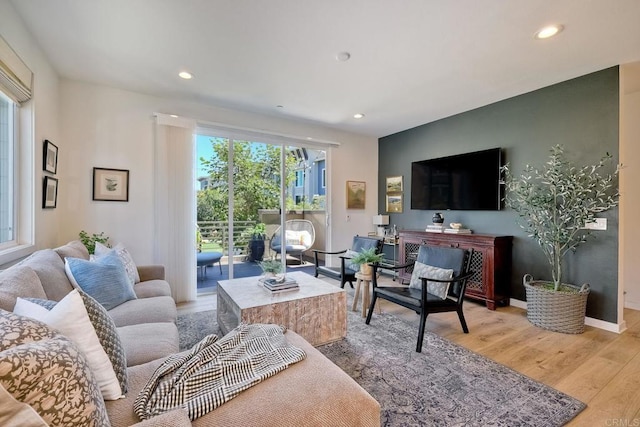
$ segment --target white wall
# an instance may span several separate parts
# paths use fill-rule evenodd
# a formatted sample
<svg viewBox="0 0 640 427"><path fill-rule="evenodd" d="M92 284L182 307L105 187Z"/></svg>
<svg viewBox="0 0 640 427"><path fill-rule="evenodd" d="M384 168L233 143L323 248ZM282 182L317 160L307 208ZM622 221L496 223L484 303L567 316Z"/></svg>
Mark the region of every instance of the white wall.
<svg viewBox="0 0 640 427"><path fill-rule="evenodd" d="M58 145L61 155L65 152L66 146L59 136L59 78L33 38L24 26L21 19L12 6L7 0L0 0L0 34L26 64L34 72L34 85L33 98L22 110L31 110L35 122L26 124L21 136L21 151L27 150L33 156L33 160L21 165L27 179L31 180L33 185L33 197L35 245L37 248L51 246L59 242L58 226L63 215L61 209L42 210L42 185L44 173L42 169L42 155L44 139L48 139Z"/></svg>
<svg viewBox="0 0 640 427"><path fill-rule="evenodd" d="M625 64L620 67L620 162L622 166L620 174L620 197L619 274L620 291L626 294L619 296L619 312L621 317L623 302L625 307L640 310L640 265L637 260L640 249L640 194L638 183L640 179L640 166L637 161L640 157L640 91L640 63Z"/></svg>
<svg viewBox="0 0 640 427"><path fill-rule="evenodd" d="M124 242L138 263L152 263L153 259L153 122L152 113L157 112L175 114L200 120L318 139L340 142L340 147L329 149L329 181L331 214L330 219L332 227L328 247L338 249L349 247L353 234L365 234L373 229L371 217L377 213L377 170L378 160L377 139L342 132L315 125L295 122L278 117L265 116L205 106L198 103L179 101L63 79L60 87L61 127L65 150L61 150L59 168L62 177L58 204L64 215L60 222L61 229L58 244L78 237L78 232L83 229L90 233L104 231L115 242ZM130 169L130 198L128 203L92 201L92 167ZM346 211L346 180L366 181L367 187L366 210ZM351 222L346 222L347 214L351 215Z"/></svg>

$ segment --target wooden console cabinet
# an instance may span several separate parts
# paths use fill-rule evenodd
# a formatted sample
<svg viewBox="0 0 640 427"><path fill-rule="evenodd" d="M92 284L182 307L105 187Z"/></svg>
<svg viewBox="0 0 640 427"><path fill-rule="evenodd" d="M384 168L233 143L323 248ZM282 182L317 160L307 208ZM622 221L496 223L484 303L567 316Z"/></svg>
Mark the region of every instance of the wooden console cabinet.
<svg viewBox="0 0 640 427"><path fill-rule="evenodd" d="M402 230L399 235L399 262L403 264L408 262L415 261L420 245L444 246L457 247L474 250L471 262L471 269L476 273L468 280L465 295L469 298L486 302L487 309L494 310L497 305L508 305L510 293L511 259L512 236L502 236L478 234L459 234L435 233L420 231ZM400 270L399 277L404 283L410 281L413 268L410 267Z"/></svg>

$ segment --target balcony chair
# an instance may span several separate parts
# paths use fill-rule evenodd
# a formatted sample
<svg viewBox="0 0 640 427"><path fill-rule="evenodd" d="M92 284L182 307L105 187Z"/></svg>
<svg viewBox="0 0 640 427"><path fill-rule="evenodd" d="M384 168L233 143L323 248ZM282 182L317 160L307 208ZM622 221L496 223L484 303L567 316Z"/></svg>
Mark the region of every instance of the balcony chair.
<svg viewBox="0 0 640 427"><path fill-rule="evenodd" d="M345 283L348 282L353 289L353 282L355 279L355 273L359 270L358 266L348 262L355 252L359 252L366 249L376 248L376 253L381 253L383 245L383 239L360 236L354 236L351 248L335 252L331 252L319 250L313 250L314 254L315 270L315 277L321 274L340 280L340 287L344 288ZM332 255L340 255L340 267L335 267L323 266L319 265L319 254Z"/></svg>
<svg viewBox="0 0 640 427"><path fill-rule="evenodd" d="M372 278L373 293L367 317L365 323L370 323L376 301L380 298L416 311L420 316L420 320L416 352L421 352L426 321L428 314L453 311L457 312L464 333L469 333L462 308L467 281L474 272L469 270L473 249L466 249L422 245L419 249L416 261L396 267L385 267L385 269L399 269L413 266L413 272L409 286L394 287L379 287L377 281L377 274L378 264L373 264L374 270Z"/></svg>
<svg viewBox="0 0 640 427"><path fill-rule="evenodd" d="M299 219L294 219L285 221L285 251L287 255L298 256L300 260L300 264L304 264L303 257L303 253L311 248L315 241L315 229L311 221ZM276 260L282 249L281 240L281 227L278 227L270 239L270 248L276 252Z"/></svg>

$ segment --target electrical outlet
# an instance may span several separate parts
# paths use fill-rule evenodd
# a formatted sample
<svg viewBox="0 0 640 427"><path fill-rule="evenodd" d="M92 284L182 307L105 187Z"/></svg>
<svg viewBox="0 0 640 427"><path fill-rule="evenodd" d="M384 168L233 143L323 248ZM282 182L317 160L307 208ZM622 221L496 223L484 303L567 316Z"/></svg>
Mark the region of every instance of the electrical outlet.
<svg viewBox="0 0 640 427"><path fill-rule="evenodd" d="M586 229L595 230L607 230L607 219L605 218L595 218L595 222L586 223L584 228Z"/></svg>

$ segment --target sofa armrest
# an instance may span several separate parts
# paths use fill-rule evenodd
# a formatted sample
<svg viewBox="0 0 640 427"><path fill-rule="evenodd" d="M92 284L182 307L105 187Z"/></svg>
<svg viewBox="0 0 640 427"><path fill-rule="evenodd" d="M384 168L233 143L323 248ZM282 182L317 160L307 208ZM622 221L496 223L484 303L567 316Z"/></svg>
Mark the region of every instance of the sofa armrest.
<svg viewBox="0 0 640 427"><path fill-rule="evenodd" d="M141 266L137 266L138 273L140 277L140 281L142 282L150 280L165 280L165 269L163 265L143 265Z"/></svg>
<svg viewBox="0 0 640 427"><path fill-rule="evenodd" d="M186 411L181 409L176 409L153 417L135 424L131 427L192 427L191 421Z"/></svg>

